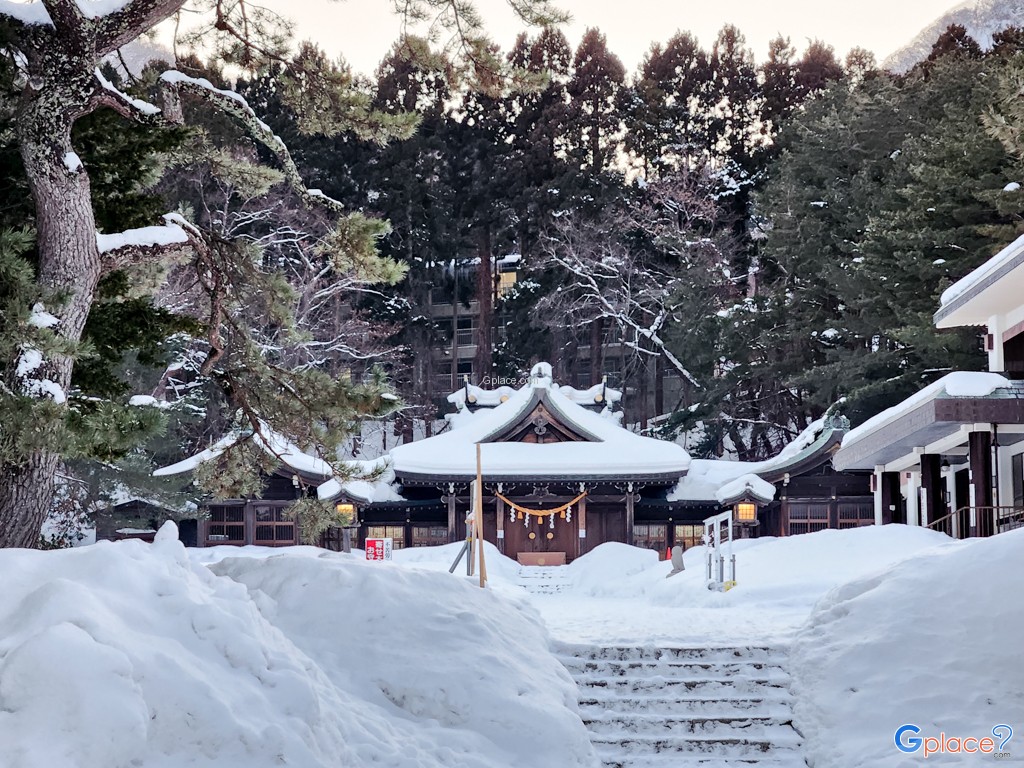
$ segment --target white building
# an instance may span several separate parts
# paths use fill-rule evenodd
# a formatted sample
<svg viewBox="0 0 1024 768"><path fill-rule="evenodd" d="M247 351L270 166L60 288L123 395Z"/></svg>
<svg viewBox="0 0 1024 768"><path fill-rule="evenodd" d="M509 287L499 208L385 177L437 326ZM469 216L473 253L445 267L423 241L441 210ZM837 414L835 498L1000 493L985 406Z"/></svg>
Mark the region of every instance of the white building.
<svg viewBox="0 0 1024 768"><path fill-rule="evenodd" d="M989 535L1024 525L1024 236L944 292L935 319L937 328L984 327L989 372L954 372L848 433L833 460L837 470L873 469L876 522L901 522L931 526L959 537Z"/></svg>

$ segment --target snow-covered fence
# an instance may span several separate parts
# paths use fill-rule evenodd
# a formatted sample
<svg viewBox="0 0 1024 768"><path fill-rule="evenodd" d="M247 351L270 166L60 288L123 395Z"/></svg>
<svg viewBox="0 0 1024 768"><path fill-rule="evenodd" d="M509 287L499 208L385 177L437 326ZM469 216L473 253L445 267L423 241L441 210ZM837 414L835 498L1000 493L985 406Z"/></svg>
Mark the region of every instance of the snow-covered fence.
<svg viewBox="0 0 1024 768"><path fill-rule="evenodd" d="M704 531L702 539L706 547L706 561L708 588L720 591L727 591L736 585L736 559L732 550L733 534L733 512L729 510L703 520ZM727 557L730 564L729 580L725 579L726 571L725 564Z"/></svg>

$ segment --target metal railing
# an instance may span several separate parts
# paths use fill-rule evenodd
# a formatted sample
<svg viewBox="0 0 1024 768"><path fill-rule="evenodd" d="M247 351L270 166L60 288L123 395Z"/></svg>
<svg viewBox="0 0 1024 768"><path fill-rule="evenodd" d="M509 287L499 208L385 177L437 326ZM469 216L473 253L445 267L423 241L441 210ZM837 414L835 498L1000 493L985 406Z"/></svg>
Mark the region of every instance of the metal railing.
<svg viewBox="0 0 1024 768"><path fill-rule="evenodd" d="M736 585L736 558L732 551L733 533L733 511L729 510L703 520L704 531L702 540L707 549L706 556L707 585L710 590L727 591ZM726 564L727 556L730 566L729 579L726 579Z"/></svg>
<svg viewBox="0 0 1024 768"><path fill-rule="evenodd" d="M970 507L966 505L930 523L925 527L945 533L956 539L989 536L1024 527L1024 509L1016 507L996 506Z"/></svg>

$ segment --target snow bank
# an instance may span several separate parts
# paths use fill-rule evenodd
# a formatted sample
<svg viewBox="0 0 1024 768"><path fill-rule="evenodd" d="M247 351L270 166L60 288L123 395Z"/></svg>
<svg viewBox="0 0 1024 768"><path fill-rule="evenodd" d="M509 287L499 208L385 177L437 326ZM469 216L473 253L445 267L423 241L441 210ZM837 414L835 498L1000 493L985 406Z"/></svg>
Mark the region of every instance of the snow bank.
<svg viewBox="0 0 1024 768"><path fill-rule="evenodd" d="M385 764L403 766L402 753L417 744L436 765L482 766L521 765L584 766L593 762L588 737L576 712L576 689L567 672L548 651L549 640L536 613L525 602L509 603L465 578L334 557L322 560L278 556L264 561L249 559L223 560L212 571L246 585L266 616L318 664L337 687L357 694L364 708L377 708L389 723L398 720L405 735L387 745L395 752ZM316 583L316 597L311 600L310 585Z"/></svg>
<svg viewBox="0 0 1024 768"><path fill-rule="evenodd" d="M602 545L565 567L568 585L559 594L533 598L553 635L563 642L670 644L789 642L806 621L816 603L832 589L848 581L878 572L922 551L950 545L952 540L943 534L917 527L891 525L843 530L830 530L790 537L741 540L734 543L738 586L726 593L707 590L704 546L691 548L684 553L685 571L667 579L672 563L659 560L655 552L613 543Z"/></svg>
<svg viewBox="0 0 1024 768"><path fill-rule="evenodd" d="M354 557L295 550L273 557L231 557L209 567L192 562L183 547L161 532L153 545L133 540L52 552L0 550L5 585L0 594L0 764L7 768L127 768L130 764L152 768L250 768L382 765L397 768L438 768L442 766L593 765L593 753L576 712L572 682L549 653L547 637L533 612L456 577L362 563Z"/></svg>
<svg viewBox="0 0 1024 768"><path fill-rule="evenodd" d="M1024 579L1024 529L988 539L957 543L907 560L886 571L856 580L835 589L819 604L793 646L791 662L797 697L795 724L805 734L809 763L817 768L898 768L921 765L922 753L902 754L894 744L895 730L906 723L921 728L920 737L992 737L992 727L1005 722L1017 730L1024 721L1024 668L1019 659L1019 640L1024 634L1024 607L1016 591ZM941 765L989 765L992 755L936 754L927 760ZM1018 734L1005 747L1017 757L1022 751Z"/></svg>

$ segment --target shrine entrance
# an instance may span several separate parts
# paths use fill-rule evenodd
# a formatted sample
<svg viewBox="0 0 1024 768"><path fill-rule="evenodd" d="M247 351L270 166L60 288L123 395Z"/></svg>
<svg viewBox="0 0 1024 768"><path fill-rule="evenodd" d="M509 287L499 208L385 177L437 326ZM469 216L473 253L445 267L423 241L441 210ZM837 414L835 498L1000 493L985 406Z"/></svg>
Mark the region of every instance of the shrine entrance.
<svg viewBox="0 0 1024 768"><path fill-rule="evenodd" d="M579 523L577 514L571 513L564 515L558 513L542 517L531 514L520 515L516 511L510 515L506 510L504 524L505 555L516 559L523 565L538 565L542 566L561 565L575 558L577 553Z"/></svg>

